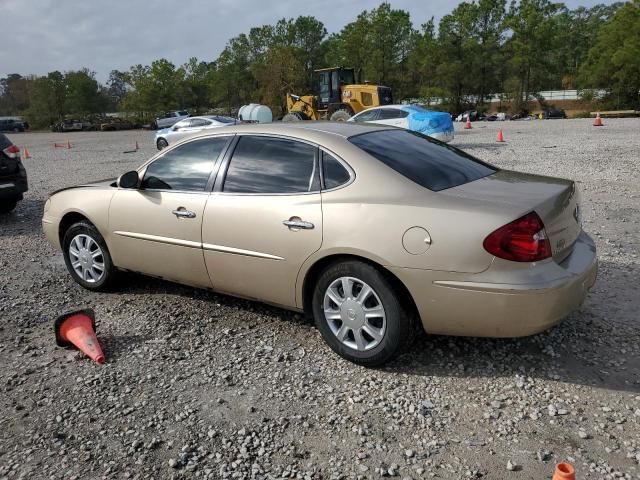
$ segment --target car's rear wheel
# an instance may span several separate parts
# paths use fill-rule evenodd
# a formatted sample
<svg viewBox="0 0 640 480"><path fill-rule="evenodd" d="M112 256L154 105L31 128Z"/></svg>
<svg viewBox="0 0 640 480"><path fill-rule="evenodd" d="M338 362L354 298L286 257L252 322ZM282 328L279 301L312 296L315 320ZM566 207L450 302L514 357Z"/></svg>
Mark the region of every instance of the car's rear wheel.
<svg viewBox="0 0 640 480"><path fill-rule="evenodd" d="M167 147L168 145L168 144L167 140L163 138L159 138L156 143L158 151L159 150L161 150Z"/></svg>
<svg viewBox="0 0 640 480"><path fill-rule="evenodd" d="M102 236L94 226L86 220L73 224L65 233L63 239L63 254L67 268L73 279L86 289L98 291L107 290L111 285L116 274L107 246Z"/></svg>
<svg viewBox="0 0 640 480"><path fill-rule="evenodd" d="M401 305L397 292L387 278L373 266L359 261L346 261L331 265L325 269L316 282L312 303L315 322L324 339L334 351L347 360L368 367L378 366L390 360L399 353L410 337L411 327L411 318Z"/></svg>
<svg viewBox="0 0 640 480"><path fill-rule="evenodd" d="M17 204L17 200L6 200L4 201L0 201L0 214L8 213L14 210Z"/></svg>

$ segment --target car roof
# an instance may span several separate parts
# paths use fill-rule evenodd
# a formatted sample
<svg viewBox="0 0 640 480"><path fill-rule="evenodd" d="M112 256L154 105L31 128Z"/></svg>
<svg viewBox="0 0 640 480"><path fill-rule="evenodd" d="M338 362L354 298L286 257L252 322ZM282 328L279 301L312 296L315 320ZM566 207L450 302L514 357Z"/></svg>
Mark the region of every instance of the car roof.
<svg viewBox="0 0 640 480"><path fill-rule="evenodd" d="M258 124L241 124L227 127L224 132L233 131L240 133L261 133L286 134L303 137L316 133L327 134L348 138L352 136L375 131L390 129L388 126L372 124L359 124L348 122L314 121L302 121L298 122L277 122Z"/></svg>

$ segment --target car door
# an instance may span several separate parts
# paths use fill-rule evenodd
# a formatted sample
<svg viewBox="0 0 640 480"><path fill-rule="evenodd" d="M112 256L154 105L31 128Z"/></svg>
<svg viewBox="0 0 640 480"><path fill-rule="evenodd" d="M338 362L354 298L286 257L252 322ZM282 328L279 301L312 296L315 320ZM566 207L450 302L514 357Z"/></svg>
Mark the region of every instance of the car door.
<svg viewBox="0 0 640 480"><path fill-rule="evenodd" d="M170 132L167 136L169 140L170 144L176 143L185 138L190 132L192 120L190 119L184 119L177 122L170 128Z"/></svg>
<svg viewBox="0 0 640 480"><path fill-rule="evenodd" d="M220 155L227 146L233 136L221 136L193 140L166 151L140 171L141 181L138 189L118 189L111 202L109 213L109 247L115 266L160 277L181 283L203 287L210 287L211 283L204 263L201 231L203 215L213 181L211 175L217 165Z"/></svg>
<svg viewBox="0 0 640 480"><path fill-rule="evenodd" d="M204 257L213 286L216 290L284 306L295 306L295 289L297 275L302 264L309 256L320 248L322 241L322 215L319 189L318 152L317 146L291 138L259 135L239 136L220 169L214 192L206 206L202 228Z"/></svg>

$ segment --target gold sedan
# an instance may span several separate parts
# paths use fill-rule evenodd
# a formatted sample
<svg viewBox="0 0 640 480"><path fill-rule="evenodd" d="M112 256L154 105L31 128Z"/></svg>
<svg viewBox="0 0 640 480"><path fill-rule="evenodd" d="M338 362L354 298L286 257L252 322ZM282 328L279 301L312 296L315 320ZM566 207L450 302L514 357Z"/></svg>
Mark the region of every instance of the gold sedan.
<svg viewBox="0 0 640 480"><path fill-rule="evenodd" d="M243 125L192 137L159 153L135 171L122 174L117 181L97 182L52 193L44 207L43 228L48 240L62 251L70 275L86 289L101 290L114 286L117 270L128 270L310 313L332 350L354 362L369 366L385 363L402 349L418 321L428 333L473 336L508 337L530 335L548 328L579 307L596 279L597 263L595 244L581 228L579 193L573 181L502 170L482 162L460 150L414 132L380 126L322 122L302 122L298 124Z"/></svg>

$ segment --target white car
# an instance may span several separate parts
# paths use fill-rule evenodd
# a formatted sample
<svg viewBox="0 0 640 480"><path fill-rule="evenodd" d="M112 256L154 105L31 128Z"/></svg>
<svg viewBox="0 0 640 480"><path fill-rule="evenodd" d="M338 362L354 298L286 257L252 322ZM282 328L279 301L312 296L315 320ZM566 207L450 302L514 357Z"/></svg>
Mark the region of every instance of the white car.
<svg viewBox="0 0 640 480"><path fill-rule="evenodd" d="M179 121L189 116L188 111L184 110L179 111L174 111L168 112L159 117L157 117L153 123L152 128L157 129L162 129L167 128L172 126Z"/></svg>
<svg viewBox="0 0 640 480"><path fill-rule="evenodd" d="M454 129L452 120L450 114L446 112L433 111L418 105L387 105L376 107L365 110L355 115L348 120L350 122L363 122L394 126L418 132L444 142L450 142L454 137Z"/></svg>
<svg viewBox="0 0 640 480"><path fill-rule="evenodd" d="M230 117L220 116L199 116L186 118L174 124L172 127L159 130L155 133L155 142L158 151L185 138L190 135L204 130L237 124L239 122L235 119Z"/></svg>

